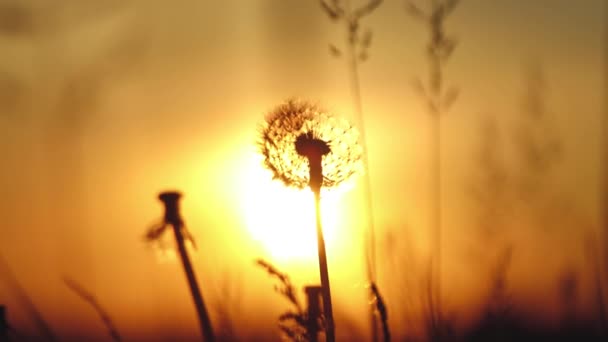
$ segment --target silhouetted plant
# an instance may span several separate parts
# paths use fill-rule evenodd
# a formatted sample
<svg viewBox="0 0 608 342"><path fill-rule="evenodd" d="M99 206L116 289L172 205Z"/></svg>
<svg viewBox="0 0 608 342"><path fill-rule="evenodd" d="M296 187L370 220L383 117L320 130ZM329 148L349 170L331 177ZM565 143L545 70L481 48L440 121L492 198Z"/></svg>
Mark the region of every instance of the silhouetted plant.
<svg viewBox="0 0 608 342"><path fill-rule="evenodd" d="M429 73L427 83L423 82L418 78L415 83L416 89L426 102L428 112L431 118L431 132L430 151L432 160L431 171L432 186L431 195L431 226L433 237L433 247L434 255L430 264L431 270L429 274L429 290L432 292L428 294L429 324L432 335L440 336L442 316L441 300L441 253L442 218L441 207L442 203L441 188L441 117L452 106L458 95L458 90L454 87L445 88L444 66L452 54L456 46L456 42L454 38L447 35L445 31L445 20L454 11L460 0L429 0L429 9L425 10L410 1L406 1L406 8L409 15L425 24L430 34L428 45L426 50L429 67Z"/></svg>
<svg viewBox="0 0 608 342"><path fill-rule="evenodd" d="M350 83L357 121L361 134L361 141L364 172L364 194L367 213L367 234L365 238L366 256L366 267L367 277L370 284L376 284L376 241L375 224L371 185L371 175L369 163L369 157L362 102L359 69L359 64L367 60L369 56L368 50L371 45L373 35L371 29L366 29L362 33L360 21L379 7L383 0L370 0L358 8L352 8L349 0L344 1L338 0L320 0L321 7L331 20L343 24L347 32L346 39L347 62L350 75ZM329 44L330 52L334 57L342 57L342 49L333 44ZM377 341L377 329L372 308L371 315L373 342ZM370 298L374 299L374 294L370 292Z"/></svg>
<svg viewBox="0 0 608 342"><path fill-rule="evenodd" d="M118 331L106 310L100 305L95 296L73 280L65 276L63 279L65 285L71 290L80 298L92 306L105 326L112 340L116 341L120 341L122 340Z"/></svg>
<svg viewBox="0 0 608 342"><path fill-rule="evenodd" d="M358 132L345 120L341 120L324 111L316 105L303 101L292 99L280 105L270 112L260 130L260 138L258 145L264 158L264 165L272 172L273 178L281 181L287 186L302 189L310 186L310 172L308 159L296 150L296 141L299 136L301 141L317 139L326 143L330 150L322 159L321 165L323 173L321 187L326 188L334 188L361 171L360 161L362 156L362 151L358 144Z"/></svg>
<svg viewBox="0 0 608 342"><path fill-rule="evenodd" d="M179 208L179 200L182 195L178 192L162 192L158 197L164 206L164 214L162 222L151 227L146 234L146 240L151 241L155 241L159 240L168 227L172 226L178 250L187 279L195 307L197 313L201 331L204 341L213 342L215 337L209 316L190 260L185 245L185 240L189 239L194 243L192 237L186 230Z"/></svg>
<svg viewBox="0 0 608 342"><path fill-rule="evenodd" d="M297 342L311 341L307 327L308 317L307 313L303 308L296 294L296 291L290 280L288 275L279 271L279 270L268 262L261 259L256 260L256 264L267 271L269 275L275 278L279 281L279 285L275 285L274 290L289 301L293 307L293 310L288 310L279 316L279 327L286 337L292 341Z"/></svg>
<svg viewBox="0 0 608 342"><path fill-rule="evenodd" d="M388 323L388 311L385 303L383 298L380 293L377 287L374 283L371 283L370 290L373 295L373 303L378 314L381 322L383 334L383 340L386 342L390 342L391 338L390 331Z"/></svg>
<svg viewBox="0 0 608 342"><path fill-rule="evenodd" d="M10 325L9 325L6 313L6 308L4 305L0 305L0 341L9 341L9 332L11 329Z"/></svg>
<svg viewBox="0 0 608 342"><path fill-rule="evenodd" d="M0 254L0 279L3 278L15 297L24 308L46 341L53 342L58 340L47 321L46 321L37 307L32 300L2 256Z"/></svg>
<svg viewBox="0 0 608 342"><path fill-rule="evenodd" d="M282 180L285 185L300 188L309 187L314 195L319 266L322 291L326 338L327 342L333 342L335 339L329 276L321 218L321 187L335 187L350 178L360 167L361 149L358 143L356 130L344 120L339 120L310 103L290 99L270 113L261 129L260 149L264 157L265 164L273 173L273 178Z"/></svg>

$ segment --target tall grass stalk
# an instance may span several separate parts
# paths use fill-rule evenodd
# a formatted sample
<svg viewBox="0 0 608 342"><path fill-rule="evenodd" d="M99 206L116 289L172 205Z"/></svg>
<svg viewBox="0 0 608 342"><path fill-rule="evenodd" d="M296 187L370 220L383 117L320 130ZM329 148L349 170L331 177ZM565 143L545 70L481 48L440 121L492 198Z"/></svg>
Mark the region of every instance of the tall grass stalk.
<svg viewBox="0 0 608 342"><path fill-rule="evenodd" d="M367 271L369 280L375 280L376 255L375 250L375 226L371 186L371 180L368 153L367 137L362 103L361 86L359 72L359 65L370 57L368 51L372 41L372 31L368 29L361 33L361 27L360 22L363 17L369 15L381 4L383 0L371 0L359 8L353 9L349 0L343 2L334 0L330 1L322 0L320 2L323 9L332 20L342 22L346 28L347 33L346 42L346 56L350 79L350 84L357 123L361 137L361 144L363 151L362 158L365 171L364 177L365 183L365 198L367 214L368 239L367 250ZM344 55L341 49L330 43L330 51L333 56L338 57Z"/></svg>
<svg viewBox="0 0 608 342"><path fill-rule="evenodd" d="M341 1L337 0L320 0L321 6L330 19L341 22L345 26L347 34L346 39L346 56L350 79L350 83L357 123L361 136L361 144L363 151L362 157L364 170L364 198L367 214L367 227L365 239L366 271L368 282L376 288L376 240L375 223L371 183L371 175L369 163L367 137L362 102L359 68L360 64L369 58L368 50L372 41L372 31L368 29L361 33L361 27L360 22L363 17L371 14L381 4L383 0L370 0L360 7L355 9L351 6L350 0ZM372 333L372 338L374 342L378 341L378 328L374 313L374 309L370 306L370 322ZM341 49L330 43L330 51L333 56L339 57L343 54ZM369 293L372 298L375 294Z"/></svg>
<svg viewBox="0 0 608 342"><path fill-rule="evenodd" d="M66 286L71 290L79 297L93 307L94 309L105 326L112 340L118 342L122 341L119 333L111 318L105 309L101 305L93 294L88 291L82 286L70 278L64 276L63 280Z"/></svg>
<svg viewBox="0 0 608 342"><path fill-rule="evenodd" d="M429 9L425 10L410 1L406 1L406 9L410 16L420 21L427 27L429 34L429 39L426 51L429 70L427 82L417 80L415 86L425 101L430 119L430 154L432 159L430 168L431 182L431 211L430 218L431 222L432 246L433 255L431 258L429 274L428 298L430 333L434 335L433 339L440 339L437 333L444 329L440 326L442 319L441 293L442 247L442 191L441 182L442 178L441 167L441 117L447 112L458 96L457 88L445 86L444 67L456 46L454 38L448 36L445 31L445 22L458 4L460 0L429 0Z"/></svg>
<svg viewBox="0 0 608 342"><path fill-rule="evenodd" d="M600 160L601 164L600 168L601 172L600 208L600 212L602 216L600 219L600 223L603 228L601 232L604 241L603 248L604 249L603 254L605 283L608 283L608 94L608 67L608 44L604 44L605 49L604 54L604 110L603 117L601 121L601 133L602 145L600 149ZM604 22L605 28L605 37L608 37L608 4L605 4L605 18ZM603 334L608 335L608 328L605 321Z"/></svg>

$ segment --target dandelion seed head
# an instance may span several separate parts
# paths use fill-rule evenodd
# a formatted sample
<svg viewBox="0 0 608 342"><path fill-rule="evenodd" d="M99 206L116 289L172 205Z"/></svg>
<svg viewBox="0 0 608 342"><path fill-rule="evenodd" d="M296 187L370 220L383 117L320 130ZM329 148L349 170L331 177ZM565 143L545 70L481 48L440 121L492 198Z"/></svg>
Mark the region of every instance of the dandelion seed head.
<svg viewBox="0 0 608 342"><path fill-rule="evenodd" d="M312 149L316 149L323 157L322 161L323 179L322 186L326 188L335 187L362 171L361 159L362 155L362 149L358 142L358 131L345 120L337 118L323 110L316 105L305 101L291 99L271 110L260 128L260 139L258 143L260 151L264 157L264 164L273 174L274 178L282 181L285 185L301 189L306 188L310 181L308 159Z"/></svg>

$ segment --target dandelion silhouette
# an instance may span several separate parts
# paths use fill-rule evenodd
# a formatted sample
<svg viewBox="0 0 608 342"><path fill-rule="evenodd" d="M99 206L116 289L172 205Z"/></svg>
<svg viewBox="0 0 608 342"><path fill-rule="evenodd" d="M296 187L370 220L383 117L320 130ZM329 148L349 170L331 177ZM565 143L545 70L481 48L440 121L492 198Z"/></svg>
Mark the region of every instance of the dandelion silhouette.
<svg viewBox="0 0 608 342"><path fill-rule="evenodd" d="M159 241L163 234L169 226L172 226L179 253L186 276L196 310L198 315L201 331L206 342L213 342L215 339L211 323L194 271L185 246L185 239L190 240L194 246L194 241L192 237L185 228L184 223L179 211L179 200L182 196L179 192L171 191L161 193L158 197L164 206L164 217L161 223L150 228L146 234L145 238L149 241Z"/></svg>
<svg viewBox="0 0 608 342"><path fill-rule="evenodd" d="M362 150L358 143L358 132L345 120L339 119L322 110L317 106L311 103L292 99L276 107L267 117L265 123L261 128L261 138L259 142L260 151L265 158L264 163L266 167L272 171L274 178L280 180L287 186L303 189L310 185L311 180L325 188L334 188L343 183L361 171ZM309 177L313 171L318 175L318 171L322 171L321 180ZM318 165L319 160L314 158L315 150L322 154L321 166ZM313 168L319 168L311 171L309 165Z"/></svg>
<svg viewBox="0 0 608 342"><path fill-rule="evenodd" d="M274 178L282 181L285 185L302 189L309 186L315 196L316 218L319 264L325 322L326 341L333 342L335 338L329 279L320 209L320 195L322 187L334 187L342 183L359 171L362 151L358 143L356 130L344 120L340 120L321 110L317 106L307 102L295 100L289 100L271 112L262 128L260 145L261 151L265 158L264 165L273 172Z"/></svg>

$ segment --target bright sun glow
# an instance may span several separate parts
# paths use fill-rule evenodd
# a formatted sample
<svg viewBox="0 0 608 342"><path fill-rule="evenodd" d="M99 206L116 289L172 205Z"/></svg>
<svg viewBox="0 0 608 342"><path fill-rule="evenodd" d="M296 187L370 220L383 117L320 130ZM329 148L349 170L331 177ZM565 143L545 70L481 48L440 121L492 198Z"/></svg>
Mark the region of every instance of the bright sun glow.
<svg viewBox="0 0 608 342"><path fill-rule="evenodd" d="M242 195L241 205L245 223L253 238L263 245L266 250L275 258L286 261L291 260L314 260L317 256L317 247L314 204L312 191L308 190L298 190L285 187L281 182L272 180L269 171L263 168L261 158L254 155L248 155L244 172L241 172L242 181L241 186ZM337 210L339 191L327 191L322 194L322 219L326 246L329 250L336 240Z"/></svg>

